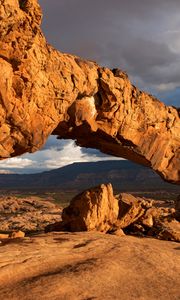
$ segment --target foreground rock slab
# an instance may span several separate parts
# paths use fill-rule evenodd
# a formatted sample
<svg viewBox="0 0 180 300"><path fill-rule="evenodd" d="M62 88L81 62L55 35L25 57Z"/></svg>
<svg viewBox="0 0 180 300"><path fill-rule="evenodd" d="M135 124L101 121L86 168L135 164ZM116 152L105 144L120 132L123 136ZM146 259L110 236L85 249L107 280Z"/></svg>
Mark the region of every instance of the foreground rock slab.
<svg viewBox="0 0 180 300"><path fill-rule="evenodd" d="M141 164L151 167L166 180L180 184L180 122L178 109L166 106L151 95L141 91L132 85L127 75L122 70L116 69L111 70L100 66L94 62L84 60L76 56L58 52L47 43L40 29L42 14L37 0L0 0L0 7L0 159L21 155L26 152L33 152L41 148L50 134L55 134L61 138L74 139L78 145L91 148L96 148L105 153L126 158Z"/></svg>
<svg viewBox="0 0 180 300"><path fill-rule="evenodd" d="M56 232L32 237L0 244L0 299L8 299L18 300L23 299L30 300L35 299L42 300L58 299L65 300L82 300L86 299L109 300L132 300L138 299L149 300L159 299L166 300L178 299L179 295L180 275L179 243L131 237L120 237L98 233L87 232L81 233L54 233Z"/></svg>

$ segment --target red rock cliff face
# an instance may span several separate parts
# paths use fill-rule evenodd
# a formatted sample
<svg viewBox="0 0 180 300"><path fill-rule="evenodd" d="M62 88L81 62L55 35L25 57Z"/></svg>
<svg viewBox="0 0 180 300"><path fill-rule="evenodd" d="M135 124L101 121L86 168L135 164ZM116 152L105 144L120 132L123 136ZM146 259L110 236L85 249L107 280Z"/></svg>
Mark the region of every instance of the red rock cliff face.
<svg viewBox="0 0 180 300"><path fill-rule="evenodd" d="M127 158L138 163L150 166L166 180L176 183L180 183L180 121L177 109L172 107L167 107L152 96L140 91L132 85L125 73L118 69L111 70L101 67L94 62L84 60L72 55L60 53L47 44L40 28L42 14L37 0L0 0L0 141L0 159L16 156L26 152L33 152L37 150L43 145L50 134L57 134L61 138L70 138L75 139L78 145L100 149L104 153Z"/></svg>

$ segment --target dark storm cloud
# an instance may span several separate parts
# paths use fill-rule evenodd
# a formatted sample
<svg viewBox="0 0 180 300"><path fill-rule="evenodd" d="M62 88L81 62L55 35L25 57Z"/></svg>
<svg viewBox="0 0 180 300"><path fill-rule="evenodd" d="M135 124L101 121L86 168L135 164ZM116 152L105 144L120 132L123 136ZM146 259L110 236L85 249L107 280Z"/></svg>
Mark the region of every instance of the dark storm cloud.
<svg viewBox="0 0 180 300"><path fill-rule="evenodd" d="M180 41L178 45L180 22L180 0L153 0L149 1L143 0L75 0L41 0L40 3L44 14L43 25L43 29L48 41L61 51L72 53L94 60L101 64L112 68L117 67L121 68L129 74L132 81L142 89L151 92L170 105L174 105L179 106L180 86ZM50 137L44 149L48 149L53 148L61 150L66 145L67 141L57 141L54 137ZM83 149L81 153L85 154L96 155L100 157L105 155L93 149Z"/></svg>
<svg viewBox="0 0 180 300"><path fill-rule="evenodd" d="M91 157L96 156L94 157L103 158L107 157L109 156L105 154L99 151L99 150L87 148L81 148L81 150L82 154L86 155L87 154Z"/></svg>
<svg viewBox="0 0 180 300"><path fill-rule="evenodd" d="M58 151L61 151L68 142L67 140L62 140L64 139L59 140L58 141L57 136L49 136L49 137L46 143L40 151L45 151L43 150L51 149L51 148Z"/></svg>
<svg viewBox="0 0 180 300"><path fill-rule="evenodd" d="M176 88L178 89L175 89L172 91L164 93L160 93L159 92L158 97L161 101L161 99L165 99L165 100L168 105L172 105L172 101L173 103L173 105L177 107L180 107L180 88Z"/></svg>
<svg viewBox="0 0 180 300"><path fill-rule="evenodd" d="M126 71L135 84L142 88L156 94L158 90L171 90L180 86L180 43L178 44L179 31L180 25L180 0L153 0L149 1L143 0L78 0L41 0L40 3L44 13L43 29L49 42L62 51L76 54L86 58L94 60L103 65L110 67L119 67Z"/></svg>
<svg viewBox="0 0 180 300"><path fill-rule="evenodd" d="M50 136L47 141L43 148L40 151L42 152L48 150L59 151L59 152L63 150L69 143L69 140L59 139L57 139L57 136ZM95 157L104 158L108 156L103 153L102 154L99 150L93 149L81 148L82 158L84 155L88 155L92 157ZM74 146L75 147L76 147L75 143Z"/></svg>

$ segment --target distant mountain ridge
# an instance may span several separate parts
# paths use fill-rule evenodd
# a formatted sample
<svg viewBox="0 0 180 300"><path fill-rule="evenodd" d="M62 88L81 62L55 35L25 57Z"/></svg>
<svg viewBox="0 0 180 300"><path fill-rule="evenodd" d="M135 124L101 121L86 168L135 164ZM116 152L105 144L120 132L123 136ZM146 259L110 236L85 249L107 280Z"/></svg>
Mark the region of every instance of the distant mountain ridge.
<svg viewBox="0 0 180 300"><path fill-rule="evenodd" d="M103 183L111 182L116 190L127 191L152 190L158 190L177 191L178 186L164 182L154 171L150 169L125 160L113 161L85 162L74 163L57 169L36 174L0 174L0 189L15 189L22 190L43 189L47 190L52 189L70 190L74 189L81 190Z"/></svg>

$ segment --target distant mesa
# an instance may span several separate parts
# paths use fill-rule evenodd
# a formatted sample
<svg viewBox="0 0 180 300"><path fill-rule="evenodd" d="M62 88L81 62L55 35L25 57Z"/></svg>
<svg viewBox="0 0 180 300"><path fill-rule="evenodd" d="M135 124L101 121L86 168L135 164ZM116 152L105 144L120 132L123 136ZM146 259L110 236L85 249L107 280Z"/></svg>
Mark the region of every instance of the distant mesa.
<svg viewBox="0 0 180 300"><path fill-rule="evenodd" d="M0 174L0 189L9 191L12 190L17 190L21 191L25 190L30 191L37 191L41 189L48 191L52 190L75 191L79 192L94 186L100 185L102 183L106 183L111 182L116 192L125 192L129 191L136 192L146 192L144 191L162 193L160 192L180 194L179 186L168 183L163 180L151 169L131 162L127 160L109 160L111 161L87 162L75 163L56 169L36 174Z"/></svg>

